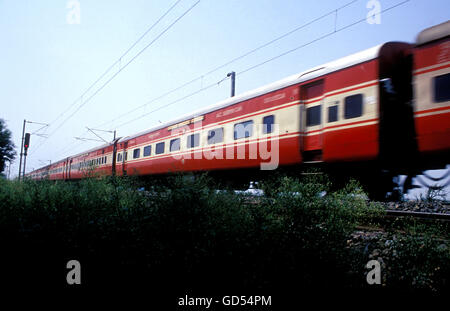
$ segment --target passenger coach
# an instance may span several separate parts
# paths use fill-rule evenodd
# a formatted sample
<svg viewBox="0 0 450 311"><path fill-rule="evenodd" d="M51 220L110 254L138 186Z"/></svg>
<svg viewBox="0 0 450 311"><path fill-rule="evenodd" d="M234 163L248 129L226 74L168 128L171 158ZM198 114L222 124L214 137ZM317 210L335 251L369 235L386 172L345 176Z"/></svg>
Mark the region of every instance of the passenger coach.
<svg viewBox="0 0 450 311"><path fill-rule="evenodd" d="M308 163L323 163L345 168L356 164L360 173L377 182L373 172L388 171L389 178L397 174L416 175L422 170L447 164L450 147L450 39L450 21L425 30L419 34L416 44L389 42L311 69L252 91L230 98L219 103L135 135L118 139L113 142L68 158L31 173L32 178L69 179L80 179L89 171L105 175L145 175L195 171L237 171L242 173L244 169L270 169Z"/></svg>

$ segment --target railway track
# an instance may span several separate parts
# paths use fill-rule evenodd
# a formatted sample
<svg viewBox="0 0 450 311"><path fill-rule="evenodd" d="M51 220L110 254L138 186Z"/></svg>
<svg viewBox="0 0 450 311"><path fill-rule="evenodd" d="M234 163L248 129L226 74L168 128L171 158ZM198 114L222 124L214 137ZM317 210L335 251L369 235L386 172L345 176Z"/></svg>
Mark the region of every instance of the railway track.
<svg viewBox="0 0 450 311"><path fill-rule="evenodd" d="M382 204L385 208L387 218L388 217L411 217L415 218L433 220L450 221L450 204L438 201L434 202L419 202L409 201L407 202L376 202ZM257 196L249 195L245 202L247 204L259 204L261 199Z"/></svg>
<svg viewBox="0 0 450 311"><path fill-rule="evenodd" d="M424 219L440 220L445 221L450 221L450 213L445 213L423 212L407 211L391 210L386 210L386 214L387 216L396 217L412 217Z"/></svg>

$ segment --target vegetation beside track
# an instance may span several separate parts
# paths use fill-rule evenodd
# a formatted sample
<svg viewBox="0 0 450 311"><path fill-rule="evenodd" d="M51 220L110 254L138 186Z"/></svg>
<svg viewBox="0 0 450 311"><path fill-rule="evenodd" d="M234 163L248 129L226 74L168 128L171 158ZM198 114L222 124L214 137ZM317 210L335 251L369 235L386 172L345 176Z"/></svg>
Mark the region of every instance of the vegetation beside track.
<svg viewBox="0 0 450 311"><path fill-rule="evenodd" d="M94 288L107 286L126 287L137 285L183 293L189 290L214 290L219 293L232 289L235 293L246 289L266 291L297 287L306 288L370 289L378 285L367 285L365 264L372 258L382 262L382 284L378 288L422 289L441 292L450 287L450 249L448 224L430 222L426 224L409 218L385 221L384 210L380 205L368 202L358 183L353 181L338 191L331 191L330 184L324 175L309 175L299 180L288 177L280 177L263 185L266 194L258 199L258 204L248 204L248 196L229 190L217 191L218 186L205 175L194 177L178 176L168 177L164 182L153 180L142 181L131 178L86 179L79 182L26 181L22 182L0 180L0 242L2 246L1 265L8 268L2 278L17 285L65 287L66 283L66 263L73 258L81 262L82 268L82 286ZM360 231L361 226L383 228L373 233Z"/></svg>

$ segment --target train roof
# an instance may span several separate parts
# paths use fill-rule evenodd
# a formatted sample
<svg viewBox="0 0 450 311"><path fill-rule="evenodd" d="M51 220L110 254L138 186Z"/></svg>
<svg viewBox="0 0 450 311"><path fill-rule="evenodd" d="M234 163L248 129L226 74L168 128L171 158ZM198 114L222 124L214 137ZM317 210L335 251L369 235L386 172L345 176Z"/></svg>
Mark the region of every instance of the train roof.
<svg viewBox="0 0 450 311"><path fill-rule="evenodd" d="M322 76L326 74L377 58L379 55L380 50L384 44L381 44L376 46L359 52L304 71L267 85L241 94L185 115L138 133L131 136L122 137L119 141L122 142L165 128L183 121L203 115L216 110L221 109L246 100L296 84Z"/></svg>
<svg viewBox="0 0 450 311"><path fill-rule="evenodd" d="M261 87L224 100L217 103L182 116L130 136L126 136L118 139L118 142L124 142L149 133L159 130L189 119L206 114L210 112L230 106L246 100L296 84L316 78L324 75L333 72L365 62L374 59L378 57L381 49L387 42L373 47L350 55L321 65L293 75L270 84ZM111 142L79 153L69 157L74 158L110 146ZM52 166L65 160L63 159L52 164Z"/></svg>
<svg viewBox="0 0 450 311"><path fill-rule="evenodd" d="M445 22L426 29L420 32L416 40L417 45L421 45L430 42L443 38L447 36L450 36L450 20L449 20Z"/></svg>
<svg viewBox="0 0 450 311"><path fill-rule="evenodd" d="M74 158L82 155L87 154L91 152L100 150L101 149L106 148L112 145L114 143L112 142L110 143L106 143L102 145L94 147L85 151L84 151L72 156L70 156L70 158Z"/></svg>

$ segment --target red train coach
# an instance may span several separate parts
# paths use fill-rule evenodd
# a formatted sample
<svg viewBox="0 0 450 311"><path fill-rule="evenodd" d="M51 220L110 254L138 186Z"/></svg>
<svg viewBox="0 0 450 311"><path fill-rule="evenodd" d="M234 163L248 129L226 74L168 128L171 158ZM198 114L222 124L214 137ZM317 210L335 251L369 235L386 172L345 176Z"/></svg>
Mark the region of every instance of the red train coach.
<svg viewBox="0 0 450 311"><path fill-rule="evenodd" d="M205 109L139 134L121 139L118 144L117 173L145 174L166 173L172 171L191 171L259 167L268 161L281 166L306 162L370 161L379 158L380 108L380 80L389 79L390 72L384 68L392 68L396 59L403 58L410 45L403 43L388 43L335 61L253 91L229 99L209 108ZM262 141L278 148L279 152L270 154L278 159L264 159L259 149ZM212 147L216 156L212 159L208 154ZM239 153L239 146L243 152Z"/></svg>
<svg viewBox="0 0 450 311"><path fill-rule="evenodd" d="M118 174L154 174L175 171L190 171L257 167L274 159L263 157L259 149L261 142L277 146L280 152L269 154L276 157L275 166L312 162L366 161L378 159L380 150L380 81L388 80L393 67L392 63L403 57L410 48L410 44L390 42L312 69L250 92L226 100L216 105L130 137L122 138L113 144L99 147L68 159L61 164L69 170L49 175L59 178L71 179L82 177L82 168L94 165L104 174L112 172L114 155L112 150L117 147L117 162L115 167ZM208 157L207 152L214 152L215 157Z"/></svg>
<svg viewBox="0 0 450 311"><path fill-rule="evenodd" d="M430 28L423 31L419 34L417 41L417 45L414 50L414 81L415 101L414 108L415 126L417 135L418 149L421 154L438 154L450 151L450 42L449 38L450 34L450 21Z"/></svg>
<svg viewBox="0 0 450 311"><path fill-rule="evenodd" d="M449 40L450 26L448 22L423 31L419 36L416 45L398 42L391 42L351 55L232 98L135 135L119 139L113 142L66 159L52 166L48 175L50 179L81 179L90 168L101 174L131 174L146 175L193 171L241 171L252 168L271 169L307 163L324 163L343 167L347 164L361 164L370 171L385 169L392 174L416 174L418 169L424 169L426 153L442 155L450 150L449 131ZM448 160L441 156L442 164Z"/></svg>

